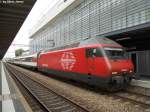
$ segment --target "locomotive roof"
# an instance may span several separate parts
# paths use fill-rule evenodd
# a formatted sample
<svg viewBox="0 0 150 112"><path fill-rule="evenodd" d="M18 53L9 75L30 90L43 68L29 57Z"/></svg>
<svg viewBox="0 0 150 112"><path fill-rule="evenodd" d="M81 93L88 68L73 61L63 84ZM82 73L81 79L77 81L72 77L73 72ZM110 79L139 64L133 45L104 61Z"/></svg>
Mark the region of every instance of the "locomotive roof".
<svg viewBox="0 0 150 112"><path fill-rule="evenodd" d="M97 37L87 38L79 42L68 45L57 47L45 50L46 51L42 51L44 52L42 53L52 51L65 49L70 48L80 47L93 44L107 44L120 45L114 41L104 37L99 36L95 36Z"/></svg>
<svg viewBox="0 0 150 112"><path fill-rule="evenodd" d="M94 44L108 44L119 45L119 44L112 40L101 36L95 36L97 37L87 39L82 41L81 41L79 46L84 46Z"/></svg>
<svg viewBox="0 0 150 112"><path fill-rule="evenodd" d="M81 42L76 42L78 43L75 43L68 45L57 47L45 50L43 52L53 51L58 50L66 49L67 48L71 48L78 47L80 43Z"/></svg>

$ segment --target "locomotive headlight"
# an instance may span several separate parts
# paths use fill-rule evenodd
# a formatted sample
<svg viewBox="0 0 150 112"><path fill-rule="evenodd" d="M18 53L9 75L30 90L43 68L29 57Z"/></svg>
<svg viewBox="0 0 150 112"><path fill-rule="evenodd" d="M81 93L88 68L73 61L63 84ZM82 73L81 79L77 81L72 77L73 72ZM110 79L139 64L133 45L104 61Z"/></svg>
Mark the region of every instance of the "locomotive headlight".
<svg viewBox="0 0 150 112"><path fill-rule="evenodd" d="M132 73L134 71L131 70L128 72Z"/></svg>
<svg viewBox="0 0 150 112"><path fill-rule="evenodd" d="M119 72L112 72L112 75L114 75L118 73Z"/></svg>

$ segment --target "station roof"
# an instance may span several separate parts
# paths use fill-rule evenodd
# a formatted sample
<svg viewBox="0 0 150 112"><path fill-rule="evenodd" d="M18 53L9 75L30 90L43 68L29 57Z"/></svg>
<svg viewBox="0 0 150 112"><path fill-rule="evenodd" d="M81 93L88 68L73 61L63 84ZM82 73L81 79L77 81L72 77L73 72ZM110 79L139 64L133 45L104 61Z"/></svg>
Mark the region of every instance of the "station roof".
<svg viewBox="0 0 150 112"><path fill-rule="evenodd" d="M0 58L1 60L9 47L23 23L29 13L36 1L36 0L14 0L6 1L8 0L4 0L0 1Z"/></svg>
<svg viewBox="0 0 150 112"><path fill-rule="evenodd" d="M107 37L116 41L125 47L129 48L131 50L135 51L146 50L150 50L150 44L149 46L150 40L150 22L146 22L148 23L145 23L138 25L123 29L122 29L115 31L106 33L100 36L104 36Z"/></svg>

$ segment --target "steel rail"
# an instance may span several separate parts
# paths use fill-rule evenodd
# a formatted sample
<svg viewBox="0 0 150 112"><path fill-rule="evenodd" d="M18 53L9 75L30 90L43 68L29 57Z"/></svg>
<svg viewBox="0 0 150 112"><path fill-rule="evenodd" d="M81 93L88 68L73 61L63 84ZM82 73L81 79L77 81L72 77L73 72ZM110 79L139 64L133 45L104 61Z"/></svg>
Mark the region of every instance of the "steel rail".
<svg viewBox="0 0 150 112"><path fill-rule="evenodd" d="M16 73L17 75L18 73L23 75L21 75L23 78L24 76L28 78L28 81L30 79L31 80L38 84L44 88L45 88L50 91L54 94L61 98L62 99L66 100L64 101L67 102L65 101L70 102L68 103L74 106L73 108L76 108L77 111L79 108L79 111L88 112L89 112L89 111L80 105L79 105L71 100L67 98L64 96L63 96L55 91L46 86L46 84L42 82L41 82L38 80L34 79L30 77L28 76L30 75L25 75L27 74L23 72L18 70L17 69L13 67L13 69L9 64L9 68L8 68L11 73L13 70L13 74L14 74L20 82L22 82L22 80L21 79L17 77L18 76L19 76L19 75L16 76ZM27 90L29 91L33 94L32 95L34 95L34 97L40 102L41 102L41 104L49 111L51 109L47 108L47 106L42 102L41 101L41 99L40 99L36 96L35 96L36 95L32 93L34 92L29 89ZM23 85L27 88L28 88L26 84L24 82Z"/></svg>

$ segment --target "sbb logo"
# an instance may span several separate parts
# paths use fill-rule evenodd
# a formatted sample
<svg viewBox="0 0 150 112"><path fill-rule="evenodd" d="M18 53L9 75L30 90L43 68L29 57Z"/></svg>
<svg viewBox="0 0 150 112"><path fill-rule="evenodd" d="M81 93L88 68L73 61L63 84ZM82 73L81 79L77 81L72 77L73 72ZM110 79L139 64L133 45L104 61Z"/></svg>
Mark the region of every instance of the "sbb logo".
<svg viewBox="0 0 150 112"><path fill-rule="evenodd" d="M65 52L62 54L61 61L61 65L64 70L72 70L76 61L74 54L71 52Z"/></svg>

